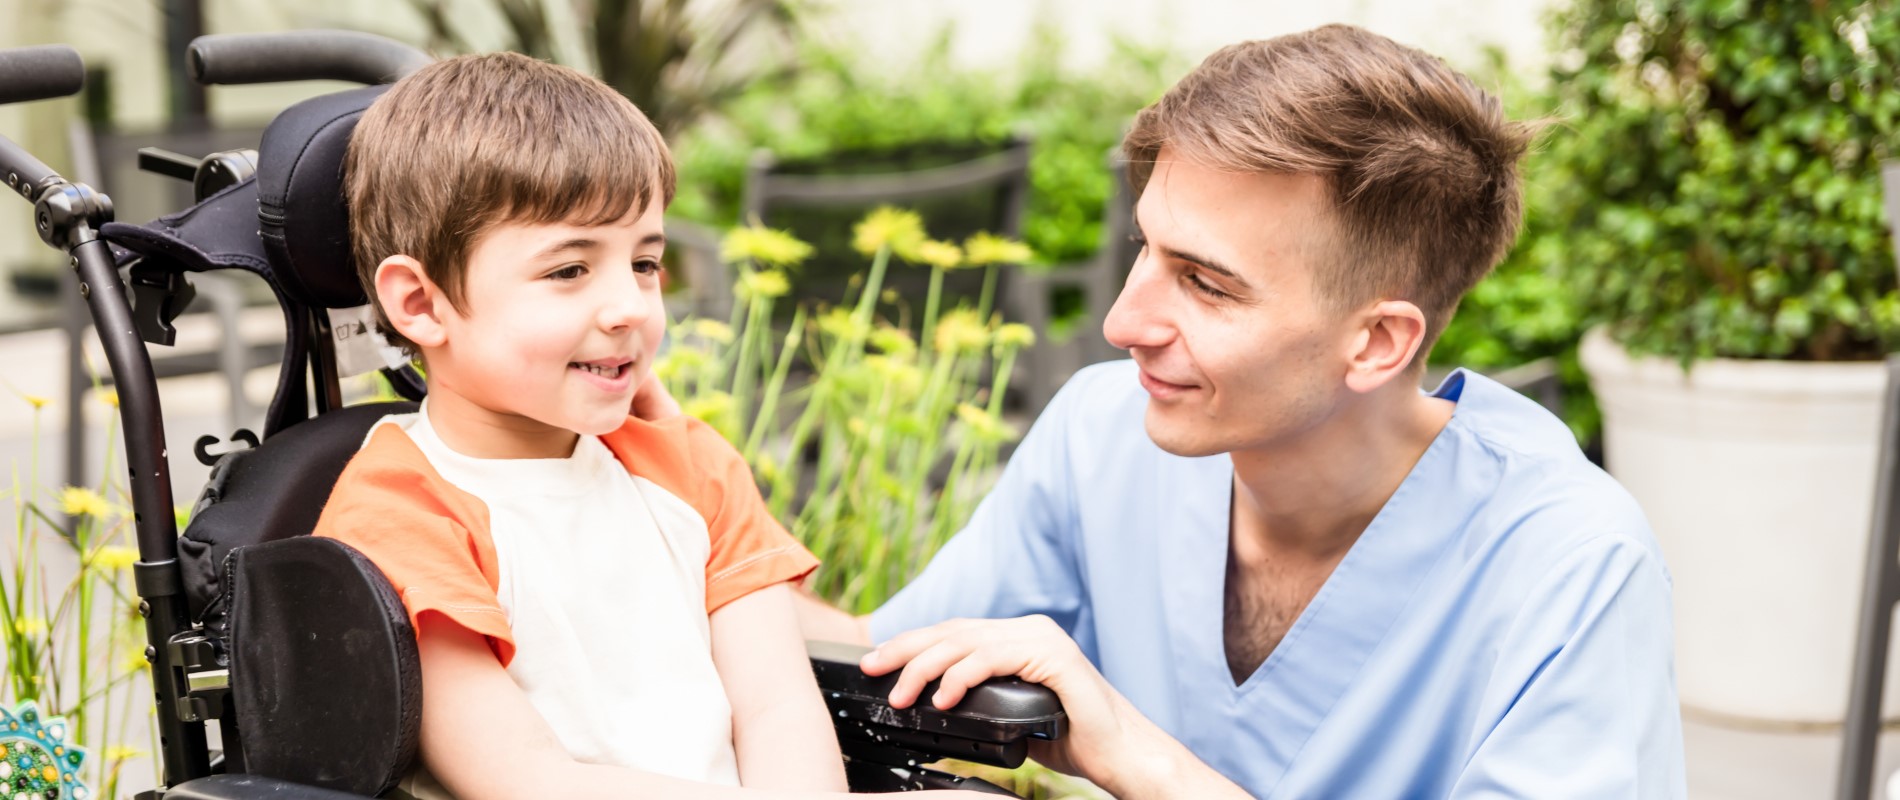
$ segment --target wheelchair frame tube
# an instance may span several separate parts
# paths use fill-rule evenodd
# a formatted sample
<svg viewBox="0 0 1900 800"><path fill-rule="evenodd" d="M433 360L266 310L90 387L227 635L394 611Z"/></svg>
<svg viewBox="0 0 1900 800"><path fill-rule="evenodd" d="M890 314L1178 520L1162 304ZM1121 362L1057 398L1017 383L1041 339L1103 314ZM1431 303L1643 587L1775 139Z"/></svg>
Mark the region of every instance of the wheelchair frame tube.
<svg viewBox="0 0 1900 800"><path fill-rule="evenodd" d="M40 192L48 185L59 179L54 171L23 148L4 136L0 134L0 178L4 178L9 189L20 195L30 203L36 201Z"/></svg>
<svg viewBox="0 0 1900 800"><path fill-rule="evenodd" d="M318 30L255 34L215 34L194 38L187 51L187 66L191 77L201 84L249 84L324 79L342 80L368 85L391 83L431 62L432 58L421 50L384 37L352 31Z"/></svg>
<svg viewBox="0 0 1900 800"><path fill-rule="evenodd" d="M179 699L167 645L172 636L191 628L177 556L177 533L158 389L148 350L137 333L128 300L106 241L93 237L72 249L73 263L119 394L118 406L124 437L140 561L134 567L137 589L142 601L153 687L158 701L157 724L161 738L160 756L164 767L163 783L168 786L209 774L208 748L203 724L185 722L178 713Z"/></svg>

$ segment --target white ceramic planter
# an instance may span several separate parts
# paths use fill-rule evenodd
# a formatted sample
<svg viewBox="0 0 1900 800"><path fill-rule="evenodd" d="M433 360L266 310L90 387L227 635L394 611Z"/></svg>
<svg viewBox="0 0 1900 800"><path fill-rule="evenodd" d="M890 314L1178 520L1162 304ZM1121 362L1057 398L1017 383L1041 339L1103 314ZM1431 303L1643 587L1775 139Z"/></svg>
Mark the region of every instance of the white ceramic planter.
<svg viewBox="0 0 1900 800"><path fill-rule="evenodd" d="M1771 722L1837 724L1844 718L1872 506L1884 369L1879 362L1835 363L1725 360L1699 361L1687 375L1673 359L1632 358L1599 329L1586 336L1580 353L1603 412L1607 468L1639 500L1658 536L1674 579L1677 675L1681 700L1688 707L1731 717ZM1900 716L1900 663L1890 661L1884 716Z"/></svg>

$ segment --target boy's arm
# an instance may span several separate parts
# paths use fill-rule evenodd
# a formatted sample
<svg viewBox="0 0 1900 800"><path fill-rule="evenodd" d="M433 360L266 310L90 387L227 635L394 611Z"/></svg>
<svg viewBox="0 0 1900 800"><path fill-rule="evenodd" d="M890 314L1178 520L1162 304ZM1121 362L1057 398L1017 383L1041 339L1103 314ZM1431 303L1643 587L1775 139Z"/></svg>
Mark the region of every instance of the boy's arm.
<svg viewBox="0 0 1900 800"><path fill-rule="evenodd" d="M733 739L741 782L751 788L845 791L846 785L839 745L811 669L793 603L795 591L788 583L779 583L744 595L719 608L711 616L712 654L732 708Z"/></svg>
<svg viewBox="0 0 1900 800"><path fill-rule="evenodd" d="M828 603L805 588L801 587L791 593L801 634L804 639L855 644L870 646L872 642L870 637L868 616L854 616Z"/></svg>
<svg viewBox="0 0 1900 800"><path fill-rule="evenodd" d="M789 800L844 800L841 760L834 743L821 766L837 772L837 792L807 791L761 791L705 784L621 767L582 763L573 759L494 656L483 637L437 615L425 616L419 634L424 696L421 732L421 757L433 776L460 800L511 800L524 797L596 798L659 797L710 800L758 800L765 797ZM789 750L812 750L795 738L777 743ZM961 793L936 793L938 798L978 797ZM819 699L814 686L807 692L813 701ZM741 772L748 764L741 749ZM827 725L823 740L833 741ZM769 636L757 644L770 648Z"/></svg>

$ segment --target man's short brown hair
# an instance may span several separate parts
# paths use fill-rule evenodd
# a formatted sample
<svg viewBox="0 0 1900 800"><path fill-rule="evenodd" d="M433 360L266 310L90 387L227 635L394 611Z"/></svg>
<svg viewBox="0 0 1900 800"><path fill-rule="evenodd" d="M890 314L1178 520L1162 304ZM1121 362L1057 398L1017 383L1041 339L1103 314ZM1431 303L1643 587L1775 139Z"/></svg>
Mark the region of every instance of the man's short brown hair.
<svg viewBox="0 0 1900 800"><path fill-rule="evenodd" d="M1136 192L1145 188L1160 150L1167 146L1172 157L1217 170L1319 175L1328 182L1339 233L1315 279L1321 299L1341 311L1379 297L1410 300L1427 314L1427 332L1419 361L1444 327L1460 298L1503 258L1517 236L1523 210L1518 165L1535 127L1507 120L1499 101L1437 58L1356 27L1330 25L1306 32L1228 46L1216 52L1137 117L1122 147Z"/></svg>
<svg viewBox="0 0 1900 800"><path fill-rule="evenodd" d="M414 257L455 306L461 310L468 257L479 237L501 222L603 224L673 198L676 176L670 154L655 127L630 101L600 81L582 73L512 52L457 57L434 63L397 82L365 112L351 138L345 166L352 250L360 278L375 307L378 326L389 340L414 355L415 346L390 327L374 288L375 271L385 258L399 254Z"/></svg>

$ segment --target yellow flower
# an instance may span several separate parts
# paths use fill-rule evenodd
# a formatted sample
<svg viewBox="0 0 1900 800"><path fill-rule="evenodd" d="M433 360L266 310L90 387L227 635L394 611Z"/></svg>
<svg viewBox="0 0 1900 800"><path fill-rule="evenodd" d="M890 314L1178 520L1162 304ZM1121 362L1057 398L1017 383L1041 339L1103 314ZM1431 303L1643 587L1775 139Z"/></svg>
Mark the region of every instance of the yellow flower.
<svg viewBox="0 0 1900 800"><path fill-rule="evenodd" d="M907 252L926 238L921 217L915 212L884 206L876 209L854 227L853 248L867 256L875 255L882 248L889 247L900 255Z"/></svg>
<svg viewBox="0 0 1900 800"><path fill-rule="evenodd" d="M881 326L870 334L869 343L884 353L894 357L903 358L915 352L916 344L907 331L888 326Z"/></svg>
<svg viewBox="0 0 1900 800"><path fill-rule="evenodd" d="M111 512L110 504L103 497L93 490L81 487L68 486L60 491L59 499L62 512L69 516L89 516L102 519Z"/></svg>
<svg viewBox="0 0 1900 800"><path fill-rule="evenodd" d="M732 342L735 334L727 323L713 319L699 318L691 321L689 329L693 335L721 344L728 344Z"/></svg>
<svg viewBox="0 0 1900 800"><path fill-rule="evenodd" d="M27 402L36 410L42 409L50 403L50 398L43 396L28 394L23 394L22 397Z"/></svg>
<svg viewBox="0 0 1900 800"><path fill-rule="evenodd" d="M729 263L749 259L774 267L789 267L802 263L810 257L813 251L812 246L798 239L786 231L756 225L731 229L721 241L721 258Z"/></svg>
<svg viewBox="0 0 1900 800"><path fill-rule="evenodd" d="M688 398L683 405L683 410L686 414L711 424L732 413L734 405L734 399L728 393L715 391L703 396Z"/></svg>
<svg viewBox="0 0 1900 800"><path fill-rule="evenodd" d="M783 272L775 270L754 272L745 272L741 274L738 287L741 298L761 297L774 298L783 296L791 291L789 281Z"/></svg>
<svg viewBox="0 0 1900 800"><path fill-rule="evenodd" d="M113 408L118 408L120 404L119 395L116 389L101 389L98 393L99 399L105 404Z"/></svg>
<svg viewBox="0 0 1900 800"><path fill-rule="evenodd" d="M13 625L16 634L27 636L44 635L49 629L46 621L43 617L33 616L24 616L14 618Z"/></svg>
<svg viewBox="0 0 1900 800"><path fill-rule="evenodd" d="M981 348L989 341L987 332L973 311L968 309L958 309L943 316L938 323L933 344L935 350L941 353L976 350Z"/></svg>
<svg viewBox="0 0 1900 800"><path fill-rule="evenodd" d="M962 250L953 244L935 240L924 240L908 251L902 254L906 260L940 269L948 270L956 268L964 263Z"/></svg>
<svg viewBox="0 0 1900 800"><path fill-rule="evenodd" d="M754 458L754 468L759 481L764 484L771 484L776 482L780 475L779 465L770 453L761 452Z"/></svg>
<svg viewBox="0 0 1900 800"><path fill-rule="evenodd" d="M834 308L818 316L817 323L820 332L836 341L843 341L867 334L866 326L858 322L848 308Z"/></svg>
<svg viewBox="0 0 1900 800"><path fill-rule="evenodd" d="M956 412L959 419L976 439L988 443L999 443L1016 439L1016 431L997 416L968 403L957 405Z"/></svg>
<svg viewBox="0 0 1900 800"><path fill-rule="evenodd" d="M976 266L992 264L1021 264L1034 260L1034 252L1025 244L1018 241L984 232L980 232L966 239L964 245L965 260L969 265Z"/></svg>
<svg viewBox="0 0 1900 800"><path fill-rule="evenodd" d="M121 570L129 568L138 560L138 552L133 548L122 546L103 546L93 556L93 564L100 569L109 570Z"/></svg>
<svg viewBox="0 0 1900 800"><path fill-rule="evenodd" d="M901 400L914 395L921 389L924 377L921 370L904 360L884 355L871 355L865 357L864 366L893 394Z"/></svg>
<svg viewBox="0 0 1900 800"><path fill-rule="evenodd" d="M862 418L854 417L847 421L846 428L849 434L855 438L862 438L868 431L868 425Z"/></svg>
<svg viewBox="0 0 1900 800"><path fill-rule="evenodd" d="M146 755L144 751L124 745L113 745L104 751L103 758L108 762L115 762L140 758Z"/></svg>
<svg viewBox="0 0 1900 800"><path fill-rule="evenodd" d="M1033 329L1026 325L1018 323L1007 323L1000 326L995 335L995 343L998 348L1018 349L1033 345L1036 340L1036 335Z"/></svg>

